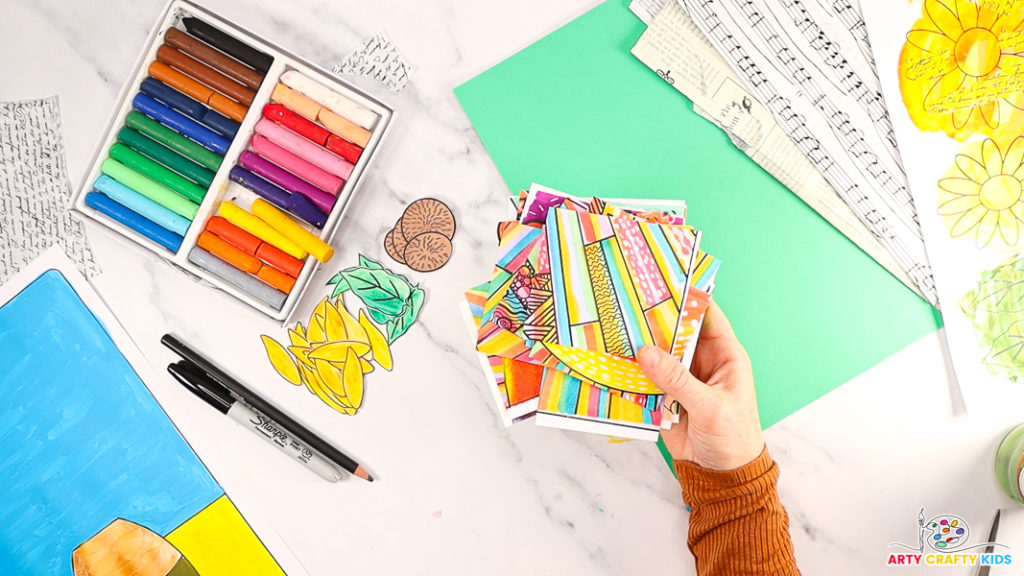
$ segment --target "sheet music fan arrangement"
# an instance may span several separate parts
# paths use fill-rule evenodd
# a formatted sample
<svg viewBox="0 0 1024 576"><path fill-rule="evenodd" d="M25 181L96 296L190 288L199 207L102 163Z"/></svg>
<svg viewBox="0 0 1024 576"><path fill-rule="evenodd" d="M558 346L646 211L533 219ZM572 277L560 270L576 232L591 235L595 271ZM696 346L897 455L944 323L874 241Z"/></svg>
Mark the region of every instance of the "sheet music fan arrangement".
<svg viewBox="0 0 1024 576"><path fill-rule="evenodd" d="M660 429L678 421L678 415L664 407L664 393L642 374L635 357L644 345L658 346L689 367L720 263L699 249L701 232L685 223L685 202L656 205L641 201L622 205L596 198L580 198L534 185L529 192L521 192L516 203L517 219L498 223L498 255L490 280L465 292L478 351L501 417L506 426L535 414L538 425L653 441L657 439Z"/></svg>
<svg viewBox="0 0 1024 576"><path fill-rule="evenodd" d="M714 104L701 113L731 135L736 125L745 126L755 137L739 138L755 148L751 156L884 266L935 305L937 296L914 203L909 190L858 1L846 0L831 2L744 0L633 0L629 8L650 26L632 52L652 69L673 64L673 74L680 76L677 88L695 103ZM825 179L823 185L806 186L806 175L794 178L807 162ZM797 158L768 137L775 131L784 134L804 158ZM738 117L729 103L739 100L752 103ZM835 207L837 200L846 205L857 221L851 226L844 209ZM868 232L888 254L882 256L865 236ZM712 110L730 111L723 116ZM771 146L757 149L763 141Z"/></svg>

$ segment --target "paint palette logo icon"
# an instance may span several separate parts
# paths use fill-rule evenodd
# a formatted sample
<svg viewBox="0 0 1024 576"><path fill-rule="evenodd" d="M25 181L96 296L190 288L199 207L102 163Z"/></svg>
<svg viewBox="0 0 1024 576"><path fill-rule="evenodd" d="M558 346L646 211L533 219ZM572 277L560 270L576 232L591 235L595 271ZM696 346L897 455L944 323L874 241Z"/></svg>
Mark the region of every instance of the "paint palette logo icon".
<svg viewBox="0 0 1024 576"><path fill-rule="evenodd" d="M925 527L930 533L925 539L929 547L937 551L950 551L957 548L967 541L970 533L970 529L966 522L958 516L945 514L935 517L926 523Z"/></svg>

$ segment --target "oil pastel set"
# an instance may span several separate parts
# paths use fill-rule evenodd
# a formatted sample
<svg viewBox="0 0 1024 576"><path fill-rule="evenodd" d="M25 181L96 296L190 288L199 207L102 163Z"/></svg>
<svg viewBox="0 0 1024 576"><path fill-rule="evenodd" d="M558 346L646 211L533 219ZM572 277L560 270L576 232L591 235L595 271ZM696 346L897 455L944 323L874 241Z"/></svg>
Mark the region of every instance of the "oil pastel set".
<svg viewBox="0 0 1024 576"><path fill-rule="evenodd" d="M120 101L74 206L79 211L278 320L286 320L317 265L334 255L329 245L346 208L393 117L393 111L380 101L188 2L176 0L169 5Z"/></svg>
<svg viewBox="0 0 1024 576"><path fill-rule="evenodd" d="M538 425L655 441L662 426L669 427L674 416L663 413L664 394L641 373L635 358L644 345L658 346L689 366L720 262L699 249L701 232L685 223L685 203L674 214L664 210L634 209L596 198L580 198L537 186L520 194L517 204L518 220L500 223L497 260L490 280L465 292L479 352L502 418L507 425L535 414Z"/></svg>

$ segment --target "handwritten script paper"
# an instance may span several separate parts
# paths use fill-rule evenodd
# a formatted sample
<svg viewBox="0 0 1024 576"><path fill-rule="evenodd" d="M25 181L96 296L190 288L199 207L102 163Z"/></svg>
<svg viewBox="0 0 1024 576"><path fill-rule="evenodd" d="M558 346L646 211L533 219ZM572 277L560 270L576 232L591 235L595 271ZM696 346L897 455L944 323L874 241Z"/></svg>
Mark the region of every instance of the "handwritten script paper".
<svg viewBox="0 0 1024 576"><path fill-rule="evenodd" d="M800 0L777 2L762 0L680 0L696 24L795 143L850 208L889 251L929 301L937 304L937 297L916 214L899 157L859 7L846 0L824 3Z"/></svg>
<svg viewBox="0 0 1024 576"><path fill-rule="evenodd" d="M726 132L734 144L891 273L913 290L917 288L896 261L839 196L818 170L803 154L769 112L744 86L744 82L729 66L676 1L666 2L630 52L693 103L694 110Z"/></svg>
<svg viewBox="0 0 1024 576"><path fill-rule="evenodd" d="M382 83L392 92L399 93L407 84L413 69L384 33L379 33L366 40L362 46L332 68L333 73L356 75L373 79Z"/></svg>
<svg viewBox="0 0 1024 576"><path fill-rule="evenodd" d="M81 222L73 217L68 210L70 191L66 170L59 105L56 96L45 99L0 103L0 283L4 282L16 272L54 244L60 245L85 275L94 276L99 272Z"/></svg>

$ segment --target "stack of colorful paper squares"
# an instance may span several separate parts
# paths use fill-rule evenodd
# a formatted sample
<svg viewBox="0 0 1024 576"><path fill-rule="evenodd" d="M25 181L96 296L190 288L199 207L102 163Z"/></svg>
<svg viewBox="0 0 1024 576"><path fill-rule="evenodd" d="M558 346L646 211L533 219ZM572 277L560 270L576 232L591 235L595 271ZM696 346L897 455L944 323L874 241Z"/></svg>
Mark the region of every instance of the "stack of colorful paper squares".
<svg viewBox="0 0 1024 576"><path fill-rule="evenodd" d="M670 426L675 416L664 410L664 394L642 374L635 357L644 345L658 346L689 366L720 262L699 250L700 232L685 223L685 203L674 212L643 210L594 198L580 198L536 186L518 196L516 220L498 224L499 254L490 280L465 292L477 346L505 425L535 414L538 425L655 441L661 428Z"/></svg>

